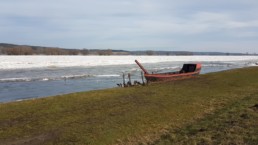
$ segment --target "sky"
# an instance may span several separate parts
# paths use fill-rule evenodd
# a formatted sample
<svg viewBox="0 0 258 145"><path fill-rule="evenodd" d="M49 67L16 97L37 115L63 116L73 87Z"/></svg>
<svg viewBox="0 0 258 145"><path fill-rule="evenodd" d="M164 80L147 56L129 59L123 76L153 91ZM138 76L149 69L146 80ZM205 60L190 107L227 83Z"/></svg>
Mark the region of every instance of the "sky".
<svg viewBox="0 0 258 145"><path fill-rule="evenodd" d="M188 51L225 52L258 53L258 0L155 0L0 0L0 43L9 43L27 45L46 46L67 48L108 49L141 50Z"/></svg>

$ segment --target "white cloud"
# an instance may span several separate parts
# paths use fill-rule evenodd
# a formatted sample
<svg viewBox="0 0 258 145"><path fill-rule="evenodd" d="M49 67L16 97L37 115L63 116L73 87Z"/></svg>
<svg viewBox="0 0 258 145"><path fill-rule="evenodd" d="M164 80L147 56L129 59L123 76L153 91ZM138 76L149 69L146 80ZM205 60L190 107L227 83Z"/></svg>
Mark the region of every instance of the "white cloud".
<svg viewBox="0 0 258 145"><path fill-rule="evenodd" d="M258 1L254 0L243 1L241 0L234 0L224 1L220 0L209 2L202 0L181 1L165 0L155 1L157 0L112 0L108 1L102 0L93 1L87 0L59 0L51 1L47 0L43 1L39 0L12 0L8 1L0 1L0 38L3 42L20 43L27 44L67 47L114 48L158 47L165 47L163 48L176 47L187 50L201 44L201 40L210 40L211 45L205 44L207 48L211 49L212 42L216 42L216 45L227 46L224 41L228 41L233 47L232 41L236 41L239 45L234 45L236 48L250 39L250 41L258 37L258 16L255 15L258 11ZM255 49L257 43L252 43ZM192 45L188 45L182 42L186 42Z"/></svg>

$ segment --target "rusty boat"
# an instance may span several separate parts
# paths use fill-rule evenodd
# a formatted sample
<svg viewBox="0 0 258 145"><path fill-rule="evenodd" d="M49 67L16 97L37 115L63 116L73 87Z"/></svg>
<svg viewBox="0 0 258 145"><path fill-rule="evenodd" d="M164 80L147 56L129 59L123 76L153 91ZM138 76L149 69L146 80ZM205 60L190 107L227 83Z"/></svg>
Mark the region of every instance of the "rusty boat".
<svg viewBox="0 0 258 145"><path fill-rule="evenodd" d="M200 74L201 68L202 67L200 63L184 64L180 71L171 72L161 73L150 73L136 60L135 59L136 64L141 68L144 73L144 77L146 78L147 82L167 81L169 81L185 79L194 77Z"/></svg>

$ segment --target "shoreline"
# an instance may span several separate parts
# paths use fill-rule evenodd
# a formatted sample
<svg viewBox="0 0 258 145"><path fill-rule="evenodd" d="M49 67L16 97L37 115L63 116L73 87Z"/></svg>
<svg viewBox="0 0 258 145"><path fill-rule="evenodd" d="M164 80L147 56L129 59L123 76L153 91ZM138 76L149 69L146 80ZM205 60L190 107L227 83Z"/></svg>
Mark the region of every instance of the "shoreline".
<svg viewBox="0 0 258 145"><path fill-rule="evenodd" d="M60 94L47 96L34 97L30 98L19 99L10 101L6 101L0 102L0 104L10 103L15 102L20 102L29 100L40 99L44 98L53 97L59 96L73 94L73 93L88 92L93 91L104 90L111 89L120 88L118 87L113 87L109 88L99 89L90 90L82 91L67 93ZM227 71L238 69L240 69L252 67L257 67L258 65L256 66L252 66L237 68L228 69L224 70L219 70L214 72L210 72L202 74L199 75L202 75L206 74L217 73Z"/></svg>
<svg viewBox="0 0 258 145"><path fill-rule="evenodd" d="M151 143L156 144L172 140L180 139L180 133L173 135L178 129L192 132L188 128L189 125L202 130L197 134L207 133L206 138L209 140L193 139L196 143L205 141L212 143L228 141L227 140L212 138L212 136L216 136L215 130L210 132L205 130L210 129L205 124L213 124L222 125L226 130L228 125L216 121L217 116L209 117L215 114L224 116L225 121L230 119L230 115L222 115L228 112L230 114L240 103L242 110L236 112L244 113L246 109L251 108L258 102L257 90L258 84L258 76L257 78L258 67L249 67L202 75L195 78L180 81L155 84L144 87L134 87L125 89L121 88L117 88L61 95L57 97L50 97L19 102L13 102L5 104L0 104L0 142L6 145L13 144L22 144L31 142L37 144L65 144L69 143L78 144L144 144ZM257 133L254 127L256 119L255 108L250 110L239 121L245 119L254 124L246 124L248 129L244 131L252 135L250 139L243 134L239 134L238 138L248 138L243 143L253 142L257 143L253 136ZM242 114L235 113L237 122ZM198 124L199 120L204 120L203 124ZM235 140L228 138L232 143ZM236 128L236 133L240 133ZM214 125L214 129L218 128ZM188 142L186 137L184 140Z"/></svg>

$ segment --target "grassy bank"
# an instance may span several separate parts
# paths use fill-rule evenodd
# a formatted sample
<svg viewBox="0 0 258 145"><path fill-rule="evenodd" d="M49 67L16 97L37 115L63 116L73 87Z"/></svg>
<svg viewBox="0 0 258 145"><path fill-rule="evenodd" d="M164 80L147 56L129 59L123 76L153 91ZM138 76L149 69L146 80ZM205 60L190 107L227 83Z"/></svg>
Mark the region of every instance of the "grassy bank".
<svg viewBox="0 0 258 145"><path fill-rule="evenodd" d="M16 102L4 104L0 104L0 144L97 144L101 145L108 144L168 144L175 143L179 144L192 143L205 143L209 144L221 142L234 141L233 138L238 137L240 142L253 143L257 143L257 138L252 134L257 134L257 126L253 121L257 119L257 110L251 107L258 103L257 97L258 91L258 68L256 67L228 71L203 75L193 79L152 85L144 87L126 88L119 88L97 91L85 92L20 102ZM220 129L224 130L224 133L216 133ZM232 129L231 120L234 128L236 123L238 127ZM249 133L250 138L246 137L245 133ZM247 120L240 120L247 118Z"/></svg>

